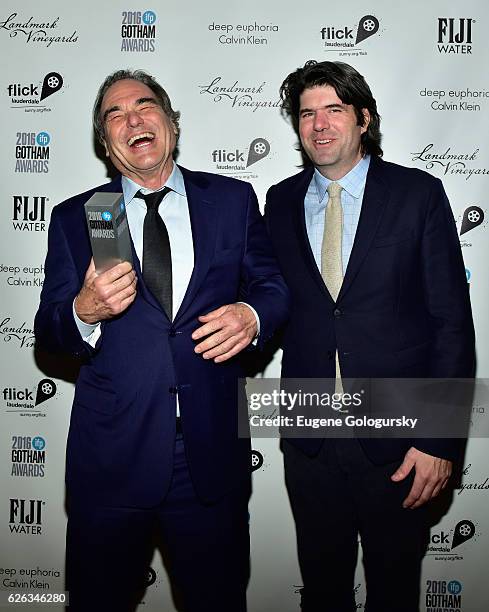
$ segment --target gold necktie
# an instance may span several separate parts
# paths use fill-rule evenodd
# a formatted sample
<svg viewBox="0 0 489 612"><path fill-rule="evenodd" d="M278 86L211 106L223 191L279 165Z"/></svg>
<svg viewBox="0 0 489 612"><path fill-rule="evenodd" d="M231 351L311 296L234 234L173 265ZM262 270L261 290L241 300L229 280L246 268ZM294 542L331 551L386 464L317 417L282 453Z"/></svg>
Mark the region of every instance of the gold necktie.
<svg viewBox="0 0 489 612"><path fill-rule="evenodd" d="M328 187L329 198L325 213L325 220L323 238L321 252L321 274L326 285L332 297L336 301L340 290L343 279L342 252L342 242L343 220L341 197L342 186L335 182L331 182Z"/></svg>
<svg viewBox="0 0 489 612"><path fill-rule="evenodd" d="M325 221L321 253L321 275L332 297L336 302L343 280L342 249L343 215L341 200L341 195L342 187L336 182L331 182L328 187L329 198L325 213ZM335 360L336 362L336 375L335 393L342 393L343 389L338 354L336 350Z"/></svg>

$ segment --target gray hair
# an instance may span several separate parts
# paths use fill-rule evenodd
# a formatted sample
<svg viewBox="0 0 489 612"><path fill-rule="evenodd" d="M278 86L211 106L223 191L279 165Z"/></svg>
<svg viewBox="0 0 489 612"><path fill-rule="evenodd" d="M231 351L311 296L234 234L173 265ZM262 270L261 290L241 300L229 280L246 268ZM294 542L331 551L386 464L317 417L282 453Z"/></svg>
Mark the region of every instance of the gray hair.
<svg viewBox="0 0 489 612"><path fill-rule="evenodd" d="M178 141L180 131L179 124L180 112L173 110L170 99L167 93L151 75L142 70L135 70L123 69L115 72L106 77L99 89L96 98L93 109L93 125L95 133L99 141L104 145L105 139L105 132L103 118L101 115L101 108L104 95L112 85L121 80L130 79L141 82L148 87L155 95L156 100L175 127L177 140Z"/></svg>

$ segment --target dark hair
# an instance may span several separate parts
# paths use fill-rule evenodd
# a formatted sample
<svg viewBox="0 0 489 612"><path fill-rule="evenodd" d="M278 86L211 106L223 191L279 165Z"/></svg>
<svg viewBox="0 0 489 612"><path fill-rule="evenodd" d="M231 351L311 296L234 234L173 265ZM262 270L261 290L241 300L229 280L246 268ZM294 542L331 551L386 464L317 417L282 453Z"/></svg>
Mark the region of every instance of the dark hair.
<svg viewBox="0 0 489 612"><path fill-rule="evenodd" d="M299 135L299 124L300 96L305 89L327 85L332 86L343 103L353 105L357 120L357 124L363 126L365 119L361 109L367 109L370 115L370 122L366 131L361 137L361 148L363 154L382 156L383 152L381 148L380 117L377 110L376 102L363 76L358 73L353 67L346 63L326 61L320 62L308 60L303 67L288 75L280 87L280 93L283 111L291 120L295 131Z"/></svg>
<svg viewBox="0 0 489 612"><path fill-rule="evenodd" d="M170 98L166 92L153 77L144 71L140 70L133 71L128 69L119 70L107 76L98 91L93 110L93 126L97 137L102 144L105 140L105 133L103 119L101 115L101 109L103 98L108 89L115 83L121 80L130 79L141 82L148 87L155 95L157 101L174 126L175 125L177 141L180 133L179 122L180 112L172 109Z"/></svg>

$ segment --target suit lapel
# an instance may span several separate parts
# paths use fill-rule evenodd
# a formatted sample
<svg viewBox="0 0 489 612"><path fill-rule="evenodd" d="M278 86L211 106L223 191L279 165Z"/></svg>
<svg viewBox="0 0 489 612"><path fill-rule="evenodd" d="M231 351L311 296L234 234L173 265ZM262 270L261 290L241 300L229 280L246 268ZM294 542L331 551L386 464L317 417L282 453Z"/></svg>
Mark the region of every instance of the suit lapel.
<svg viewBox="0 0 489 612"><path fill-rule="evenodd" d="M360 268L363 261L369 250L379 225L386 206L390 196L389 190L382 178L382 160L372 156L368 173L367 178L359 221L352 250L340 292L338 298L339 301L351 286Z"/></svg>
<svg viewBox="0 0 489 612"><path fill-rule="evenodd" d="M175 316L175 322L191 304L208 271L215 249L215 245L217 225L217 204L208 198L207 192L209 184L208 178L180 167L184 178L185 187L190 216L194 254L194 267L184 298Z"/></svg>
<svg viewBox="0 0 489 612"><path fill-rule="evenodd" d="M313 175L313 168L307 168L299 177L291 196L291 200L293 205L293 224L296 232L301 254L312 277L320 289L332 300L332 298L327 289L315 260L307 232L305 217L305 213L304 200Z"/></svg>

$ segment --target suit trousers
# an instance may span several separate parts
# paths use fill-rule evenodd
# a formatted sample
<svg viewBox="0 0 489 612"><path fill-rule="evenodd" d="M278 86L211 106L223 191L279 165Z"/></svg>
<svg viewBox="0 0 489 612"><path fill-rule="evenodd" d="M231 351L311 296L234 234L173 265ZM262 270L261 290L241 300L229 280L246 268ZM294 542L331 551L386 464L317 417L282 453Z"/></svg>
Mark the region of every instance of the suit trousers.
<svg viewBox="0 0 489 612"><path fill-rule="evenodd" d="M172 483L161 505L151 509L103 507L70 499L68 518L66 570L71 612L129 612L134 610L144 593L155 543L162 543L165 564L169 573L176 609L186 612L246 612L246 588L249 575L249 542L248 509L249 490L239 487L214 504L204 504L196 497L185 456L185 447L182 435L176 437Z"/></svg>
<svg viewBox="0 0 489 612"><path fill-rule="evenodd" d="M412 485L414 473L400 483L393 483L389 478L401 463L375 466L365 454L358 440L353 439L326 440L317 456L311 458L287 441L283 443L286 483L296 525L298 554L304 587L302 591L302 608L304 612L356 612L355 591L355 571L357 560L359 538L362 546L367 593L365 612L419 612L419 600L421 562L428 543L429 529L426 508L405 509L401 506Z"/></svg>

